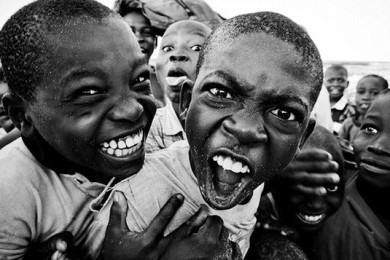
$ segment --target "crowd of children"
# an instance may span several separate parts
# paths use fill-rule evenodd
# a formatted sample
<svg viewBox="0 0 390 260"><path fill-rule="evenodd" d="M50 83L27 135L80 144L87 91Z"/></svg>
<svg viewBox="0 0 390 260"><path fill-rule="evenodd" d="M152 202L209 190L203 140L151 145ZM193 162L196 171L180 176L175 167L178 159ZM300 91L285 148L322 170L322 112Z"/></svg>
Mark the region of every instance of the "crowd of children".
<svg viewBox="0 0 390 260"><path fill-rule="evenodd" d="M390 94L387 81L380 75L368 74L358 81L354 105L343 96L348 84L348 71L341 65L330 66L324 73L322 60L315 44L303 28L285 16L270 12L244 14L228 19L214 29L194 19L174 22L165 30L159 45L155 68L148 63L157 46L157 36L139 1L118 0L113 10L93 0L37 0L19 10L5 23L0 34L1 83L0 186L0 259L343 259L390 259L390 217L385 198L390 190ZM316 124L321 108L313 109L321 90L328 90L333 126Z"/></svg>

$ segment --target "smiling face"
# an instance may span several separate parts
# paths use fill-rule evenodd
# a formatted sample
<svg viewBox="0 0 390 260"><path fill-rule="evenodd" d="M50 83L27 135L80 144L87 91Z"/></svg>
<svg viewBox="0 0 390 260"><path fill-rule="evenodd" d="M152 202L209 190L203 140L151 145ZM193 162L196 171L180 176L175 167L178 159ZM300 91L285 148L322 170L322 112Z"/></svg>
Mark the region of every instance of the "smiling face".
<svg viewBox="0 0 390 260"><path fill-rule="evenodd" d="M186 21L188 20L175 23L170 26L164 34L156 62L156 72L158 81L163 88L168 98L175 104L179 103L181 85L185 79L195 80L196 68L196 64L198 60L198 56L206 37L207 37L212 30L205 25L195 21Z"/></svg>
<svg viewBox="0 0 390 260"><path fill-rule="evenodd" d="M374 187L378 189L390 189L390 113L388 112L390 109L390 94L388 91L386 94L378 96L369 109L362 123L361 128L356 137L353 144L355 156L360 170L359 177L362 182L369 184L370 187Z"/></svg>
<svg viewBox="0 0 390 260"><path fill-rule="evenodd" d="M358 82L358 83L356 91L355 99L357 110L360 114L364 115L367 111L369 107L374 99L379 93L381 91L385 89L384 85L383 87L383 83L380 79L373 77L366 77L362 79Z"/></svg>
<svg viewBox="0 0 390 260"><path fill-rule="evenodd" d="M145 57L148 62L156 46L156 36L153 32L150 21L143 15L139 12L133 11L124 16L124 20L128 23L136 37L139 44L142 52L145 56Z"/></svg>
<svg viewBox="0 0 390 260"><path fill-rule="evenodd" d="M324 84L326 87L329 93L331 103L332 102L337 102L343 95L344 91L348 86L347 74L346 73L343 69L336 69L330 68L325 72L324 79Z"/></svg>
<svg viewBox="0 0 390 260"><path fill-rule="evenodd" d="M113 176L121 179L136 173L142 167L144 159L144 142L155 112L154 102L151 96L148 67L135 39L128 26L123 20L116 18L105 19L106 23L101 25L80 23L58 34L48 36L53 45L52 63L48 65L51 69L42 83L37 87L36 102L32 104L27 104L27 116L41 136L56 150L69 160L82 167L91 170L95 175L89 175L90 180L105 181Z"/></svg>
<svg viewBox="0 0 390 260"><path fill-rule="evenodd" d="M227 44L218 46L208 51L195 83L186 123L186 130L190 147L190 157L192 168L198 180L202 195L212 208L227 209L236 205L251 195L253 190L272 175L285 167L295 154L299 145L303 144L309 120L308 116L311 109L310 98L311 87L305 80L301 68L297 66L301 61L292 46L280 40L262 33L253 33L239 36Z"/></svg>

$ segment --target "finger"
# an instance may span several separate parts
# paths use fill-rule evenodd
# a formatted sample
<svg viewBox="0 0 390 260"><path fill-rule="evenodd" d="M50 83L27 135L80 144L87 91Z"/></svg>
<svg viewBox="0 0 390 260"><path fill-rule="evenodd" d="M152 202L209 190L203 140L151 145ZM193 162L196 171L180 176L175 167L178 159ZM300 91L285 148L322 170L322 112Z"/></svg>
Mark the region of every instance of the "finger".
<svg viewBox="0 0 390 260"><path fill-rule="evenodd" d="M331 160L333 159L331 154L328 152L322 149L316 148L307 148L309 149L305 149L300 152L296 159L299 160L311 161L314 160Z"/></svg>
<svg viewBox="0 0 390 260"><path fill-rule="evenodd" d="M201 226L198 232L198 234L200 234L206 237L213 238L219 238L223 228L223 220L218 216L214 216L216 215L207 217L207 219L204 225Z"/></svg>
<svg viewBox="0 0 390 260"><path fill-rule="evenodd" d="M339 185L340 183L340 176L336 173L308 173L301 177L301 179L300 184L309 186L313 187L318 186L324 186Z"/></svg>
<svg viewBox="0 0 390 260"><path fill-rule="evenodd" d="M323 196L327 194L327 192L326 188L321 186L319 187L309 187L301 185L296 185L296 190L304 195L315 196Z"/></svg>
<svg viewBox="0 0 390 260"><path fill-rule="evenodd" d="M54 252L59 251L64 252L68 249L68 244L70 245L72 244L73 236L70 232L66 231L60 233L53 236L48 240L40 246L40 250L43 255L48 255L46 256L52 255Z"/></svg>
<svg viewBox="0 0 390 260"><path fill-rule="evenodd" d="M146 236L150 235L154 237L157 237L162 236L165 229L172 219L176 212L182 204L184 200L184 196L180 194L176 194L171 197L163 207L158 214L153 220L149 226L145 231L144 233Z"/></svg>
<svg viewBox="0 0 390 260"><path fill-rule="evenodd" d="M127 208L128 208L127 204L126 199L123 193L119 191L114 191L114 199L113 204L110 211L110 216L108 225L107 230L107 232L114 231L118 226L120 230L127 230L126 220Z"/></svg>

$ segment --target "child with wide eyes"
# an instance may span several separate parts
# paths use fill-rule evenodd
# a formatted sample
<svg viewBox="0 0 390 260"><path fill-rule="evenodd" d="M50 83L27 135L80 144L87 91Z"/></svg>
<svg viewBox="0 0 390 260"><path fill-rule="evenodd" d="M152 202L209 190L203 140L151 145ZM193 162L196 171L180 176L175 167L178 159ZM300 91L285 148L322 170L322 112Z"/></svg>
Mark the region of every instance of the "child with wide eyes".
<svg viewBox="0 0 390 260"><path fill-rule="evenodd" d="M356 112L354 116L348 118L342 123L342 127L339 133L340 137L345 139L352 143L360 128L363 119L369 107L376 96L383 90L388 88L388 84L387 80L380 76L373 74L369 74L360 79L357 84L355 97L356 107Z"/></svg>
<svg viewBox="0 0 390 260"><path fill-rule="evenodd" d="M185 20L174 23L168 27L163 36L161 44L156 61L156 73L159 84L163 87L167 100L167 105L157 110L156 115L153 121L146 143L146 152L153 152L169 147L174 142L187 139L184 129L183 117L185 117L186 111L181 111L179 107L180 95L182 84L187 80L194 81L196 76L196 66L198 59L199 53L207 36L211 33L211 29L204 24L193 20Z"/></svg>
<svg viewBox="0 0 390 260"><path fill-rule="evenodd" d="M180 101L189 105L185 125L188 141L176 142L166 149L148 155L143 168L139 173L117 184L114 188L114 193L100 211L96 219L95 235L103 234L108 224L109 209L114 198L124 198L119 194L124 194L127 204L123 211L128 213L126 219L121 219L130 231L140 232L144 230L169 196L178 192L183 194L186 199L183 205L176 213L164 234L169 234L188 219L201 204L206 204L211 215L219 215L229 231L229 239L238 244L243 255L248 251L250 237L256 222L255 214L257 209L264 183L269 177L280 171L298 154L314 127L314 120L310 119L310 113L321 89L323 72L322 63L318 50L308 34L298 25L286 17L268 11L237 16L225 21L208 36L200 52L197 66L195 83L187 81L182 86ZM116 247L116 251L131 250L122 242L123 248ZM179 56L171 59L180 61L185 58ZM126 232L121 232L122 237L126 236Z"/></svg>
<svg viewBox="0 0 390 260"><path fill-rule="evenodd" d="M377 96L366 113L360 129L354 140L353 146L358 168L357 175L346 185L346 198L338 211L326 221L314 242L315 259L390 259L390 213L387 200L390 195L390 115L390 92L387 88Z"/></svg>

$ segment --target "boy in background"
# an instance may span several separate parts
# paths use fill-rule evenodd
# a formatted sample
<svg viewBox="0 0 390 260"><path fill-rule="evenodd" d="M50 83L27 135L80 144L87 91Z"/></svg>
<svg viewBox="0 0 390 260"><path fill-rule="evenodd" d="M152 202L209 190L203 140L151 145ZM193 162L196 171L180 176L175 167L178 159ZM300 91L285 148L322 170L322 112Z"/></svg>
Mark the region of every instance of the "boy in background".
<svg viewBox="0 0 390 260"><path fill-rule="evenodd" d="M351 144L359 130L362 121L369 107L376 96L383 90L388 88L388 84L387 80L380 76L373 74L369 74L360 79L357 84L355 97L356 109L356 114L352 117L347 118L343 123L339 134L341 138L347 139Z"/></svg>
<svg viewBox="0 0 390 260"><path fill-rule="evenodd" d="M123 214L120 223L126 222L130 231L136 230L143 231L164 202L173 193L181 192L188 198L177 213L166 231L168 233L187 220L199 204L206 203L213 214L220 215L230 232L229 238L240 245L241 252L245 255L249 245L249 239L256 221L255 214L264 182L271 176L280 171L296 156L314 127L314 120L310 119L310 113L321 89L323 72L321 59L315 44L301 27L286 17L275 13L263 12L238 16L224 22L209 35L200 54L197 67L197 75L195 84L183 84L183 97L192 98L185 121L188 141L177 142L167 149L148 155L143 168L139 173L121 182L114 187L116 200L109 199L96 219L95 230L91 235L95 238L104 234L108 223L109 210L112 202L115 208L119 202L127 202L121 211L127 211L127 217ZM125 257L129 250L123 241L129 235L128 231L119 232L117 242L111 244L112 250L121 251ZM192 91L192 96L185 94Z"/></svg>
<svg viewBox="0 0 390 260"><path fill-rule="evenodd" d="M333 132L338 134L341 128L342 122L347 118L351 116L351 106L348 101L344 96L344 91L349 85L347 69L343 66L339 65L332 65L325 71L324 80L324 84L327 89L329 93L331 108L332 117L333 123Z"/></svg>
<svg viewBox="0 0 390 260"><path fill-rule="evenodd" d="M194 81L196 76L196 65L200 51L206 38L212 30L204 24L197 21L189 20L185 20L174 23L168 27L163 36L161 45L156 62L156 72L158 81L163 88L168 99L166 106L157 110L156 115L153 121L146 143L147 152L154 152L168 147L174 142L187 139L183 126L181 117L185 116L185 111L181 116L179 105L181 87L184 81L189 80Z"/></svg>
<svg viewBox="0 0 390 260"><path fill-rule="evenodd" d="M353 144L354 152L358 166L358 172L346 187L346 198L338 211L327 220L314 241L314 247L315 259L325 259L329 260L342 259L390 259L390 217L387 199L390 195L390 112L390 91L387 89L377 96L368 110L362 123L360 130L354 140Z"/></svg>
<svg viewBox="0 0 390 260"><path fill-rule="evenodd" d="M0 151L0 258L15 259L26 258L30 250L37 247L54 235L67 230L73 237L73 243L79 250L78 257L87 257L85 243L94 214L88 207L90 202L112 183L126 178L138 172L145 160L144 143L155 112L155 102L151 94L149 78L149 69L131 29L115 12L97 2L88 0L40 0L23 7L6 22L0 33L0 55L10 92L2 98L5 109L15 125L21 132L22 137ZM150 254L163 249L157 248L163 240L155 228L163 230L184 197L177 195L172 198L151 225L151 230L133 236L131 243L140 249L147 247ZM190 238L192 244L203 237Z"/></svg>

